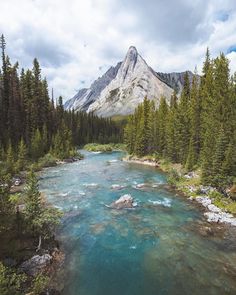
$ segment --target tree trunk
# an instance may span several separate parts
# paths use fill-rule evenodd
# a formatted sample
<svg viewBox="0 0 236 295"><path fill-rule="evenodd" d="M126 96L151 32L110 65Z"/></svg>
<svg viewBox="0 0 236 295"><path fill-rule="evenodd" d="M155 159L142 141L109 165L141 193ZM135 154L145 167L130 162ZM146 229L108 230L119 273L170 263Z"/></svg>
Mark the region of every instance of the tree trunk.
<svg viewBox="0 0 236 295"><path fill-rule="evenodd" d="M42 239L40 234L39 239L39 241L36 251L37 252L41 250Z"/></svg>

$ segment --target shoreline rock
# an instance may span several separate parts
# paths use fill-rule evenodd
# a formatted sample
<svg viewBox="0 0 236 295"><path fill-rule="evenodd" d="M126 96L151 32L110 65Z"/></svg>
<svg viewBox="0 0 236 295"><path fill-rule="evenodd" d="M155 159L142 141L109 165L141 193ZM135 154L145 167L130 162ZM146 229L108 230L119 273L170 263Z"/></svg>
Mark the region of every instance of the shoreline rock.
<svg viewBox="0 0 236 295"><path fill-rule="evenodd" d="M232 214L225 212L221 209L212 203L211 199L209 197L205 196L199 196L195 197L189 197L188 199L192 201L195 201L202 205L207 211L204 214L204 215L207 219L208 222L212 223L223 223L228 224L234 226L236 226L236 219Z"/></svg>

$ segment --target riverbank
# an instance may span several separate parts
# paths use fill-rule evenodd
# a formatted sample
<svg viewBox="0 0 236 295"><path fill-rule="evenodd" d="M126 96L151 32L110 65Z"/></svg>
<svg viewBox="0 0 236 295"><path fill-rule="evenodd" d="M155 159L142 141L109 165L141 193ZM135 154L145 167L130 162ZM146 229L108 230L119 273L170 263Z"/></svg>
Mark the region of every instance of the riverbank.
<svg viewBox="0 0 236 295"><path fill-rule="evenodd" d="M36 162L29 165L28 166L26 171L21 171L14 176L13 176L12 180L12 184L10 189L10 193L13 194L18 193L22 193L24 189L27 172L27 171L32 170L35 172L39 173L44 170L42 169L53 167L64 164L72 163L83 159L85 157L81 154L79 152L76 156L68 158L61 160L58 159L49 154L47 154Z"/></svg>
<svg viewBox="0 0 236 295"><path fill-rule="evenodd" d="M201 185L200 175L201 171L194 171L187 173L180 164L173 164L163 159L158 160L154 157L148 156L140 158L136 156L129 155L121 159L126 162L150 166L155 167L166 173L167 173L169 182L172 187L179 192L181 192L189 201L194 202L201 205L204 210L204 215L209 223L223 223L231 225L236 227L236 203L233 199L235 196L235 188L228 189L229 193L227 197L226 197L219 193L216 188L209 186L205 186Z"/></svg>

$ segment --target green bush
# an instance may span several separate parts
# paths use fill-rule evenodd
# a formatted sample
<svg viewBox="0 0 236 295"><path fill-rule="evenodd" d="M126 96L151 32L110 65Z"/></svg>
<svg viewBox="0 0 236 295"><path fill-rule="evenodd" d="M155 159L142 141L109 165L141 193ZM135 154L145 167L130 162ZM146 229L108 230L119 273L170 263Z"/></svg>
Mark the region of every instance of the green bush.
<svg viewBox="0 0 236 295"><path fill-rule="evenodd" d="M91 144L86 144L84 147L85 150L93 152L111 152L113 149L111 145L109 144L103 144L89 143Z"/></svg>
<svg viewBox="0 0 236 295"><path fill-rule="evenodd" d="M89 143L90 144L86 144L83 148L88 151L95 152L104 152L121 151L126 150L126 146L123 144L119 143L115 144L113 143L107 144Z"/></svg>

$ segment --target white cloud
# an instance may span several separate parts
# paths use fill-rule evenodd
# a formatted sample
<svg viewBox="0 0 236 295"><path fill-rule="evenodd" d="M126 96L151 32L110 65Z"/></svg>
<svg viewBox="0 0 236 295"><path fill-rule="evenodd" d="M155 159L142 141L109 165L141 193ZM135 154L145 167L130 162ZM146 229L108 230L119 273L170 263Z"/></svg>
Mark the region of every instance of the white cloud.
<svg viewBox="0 0 236 295"><path fill-rule="evenodd" d="M157 71L165 72L191 70L197 65L199 71L208 45L214 58L220 51L225 52L231 61L231 69L236 70L236 52L228 52L229 48L236 45L236 5L234 0L197 0L192 3L187 0L170 0L166 1L154 0L145 1L137 0L69 0L0 0L1 13L0 24L0 32L5 33L7 44L7 50L13 61L18 60L23 67L31 67L31 63L34 57L38 57L42 67L42 74L48 76L49 86L54 88L56 95L62 94L66 99L74 95L80 87L89 86L92 81L103 74L110 65L114 65L123 58L130 45L135 45L139 51L151 66Z"/></svg>

